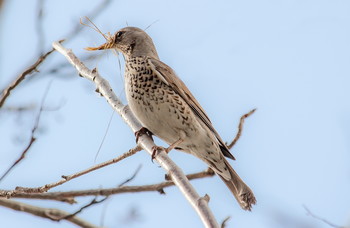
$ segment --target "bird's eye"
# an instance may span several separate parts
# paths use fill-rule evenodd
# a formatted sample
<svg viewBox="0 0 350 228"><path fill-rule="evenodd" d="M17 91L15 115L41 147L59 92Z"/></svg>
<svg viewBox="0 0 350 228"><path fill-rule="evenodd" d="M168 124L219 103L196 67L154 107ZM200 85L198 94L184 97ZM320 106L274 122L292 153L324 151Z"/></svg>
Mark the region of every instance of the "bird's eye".
<svg viewBox="0 0 350 228"><path fill-rule="evenodd" d="M121 36L124 32L120 31L116 33L115 38L120 38Z"/></svg>

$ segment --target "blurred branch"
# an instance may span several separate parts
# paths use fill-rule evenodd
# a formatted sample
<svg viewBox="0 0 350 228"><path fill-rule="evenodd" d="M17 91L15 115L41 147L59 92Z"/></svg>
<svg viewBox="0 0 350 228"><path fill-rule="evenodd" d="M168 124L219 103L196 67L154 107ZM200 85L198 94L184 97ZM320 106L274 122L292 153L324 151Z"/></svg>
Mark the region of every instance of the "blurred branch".
<svg viewBox="0 0 350 228"><path fill-rule="evenodd" d="M96 91L100 93L107 101L120 115L133 131L135 133L140 130L142 126L130 110L128 106L124 106L119 99L114 93L107 80L106 80L100 76L96 69L90 70L76 57L72 51L65 48L58 42L54 42L53 47L59 52L66 57L69 62L79 71L79 75L93 82L96 86ZM196 211L206 227L219 227L219 226L213 214L208 206L208 197L200 197L188 180L183 172L169 157L163 148L162 150L160 150L155 159L166 171L185 197ZM153 154L153 149L156 146L150 136L146 134L144 134L139 137L138 144L151 155Z"/></svg>
<svg viewBox="0 0 350 228"><path fill-rule="evenodd" d="M53 221L60 221L60 218L64 218L66 220L80 227L89 228L96 228L98 227L78 217L74 216L68 217L70 214L67 212L58 209L46 208L39 207L11 200L5 199L0 199L0 205L11 209L28 213L33 215L52 220Z"/></svg>
<svg viewBox="0 0 350 228"><path fill-rule="evenodd" d="M38 38L38 45L39 55L42 55L44 52L45 39L45 35L43 31L43 14L44 0L38 0L36 24L36 30Z"/></svg>
<svg viewBox="0 0 350 228"><path fill-rule="evenodd" d="M30 139L28 144L21 154L21 155L12 165L0 178L0 183L10 172L20 161L24 159L26 154L29 150L35 141L36 139L34 135L38 127L40 120L41 114L43 110L44 103L48 93L51 83L47 85L47 87L43 96L41 103L40 109L38 113L33 127L31 131L31 134Z"/></svg>
<svg viewBox="0 0 350 228"><path fill-rule="evenodd" d="M3 90L1 95L0 96L0 108L3 106L6 100L9 96L12 90L18 86L26 77L28 75L34 72L38 72L37 68L47 57L49 55L55 50L53 49L44 54L39 56L38 60L31 66L17 77L8 87ZM39 38L39 47L43 41L43 37L44 35L42 29L42 16L43 0L38 0L38 6L37 27L37 31ZM105 0L95 7L88 17L92 19L99 15L109 4L112 0ZM68 40L72 39L80 33L83 27L79 24L77 24L66 36ZM43 49L44 48L40 47L40 53L43 53Z"/></svg>
<svg viewBox="0 0 350 228"><path fill-rule="evenodd" d="M61 218L60 219L60 220L64 219L68 219L73 217L80 213L87 208L91 207L93 205L101 203L105 201L108 197L106 197L100 200L98 200L97 201L96 196L91 202L86 205L85 205L75 212L71 214L65 216Z"/></svg>
<svg viewBox="0 0 350 228"><path fill-rule="evenodd" d="M40 56L36 62L31 66L19 75L8 87L4 89L0 97L0 108L2 107L6 100L9 96L12 90L16 88L26 77L28 75L34 72L38 72L37 67L54 51L56 50L54 49L52 49L45 54Z"/></svg>
<svg viewBox="0 0 350 228"><path fill-rule="evenodd" d="M17 188L13 191L9 192L7 196L15 195L18 193L41 193L45 192L54 187L64 184L64 183L76 178L93 171L109 165L115 163L116 163L132 155L141 150L141 148L137 146L135 148L131 149L127 152L118 157L105 162L99 164L85 170L66 176L62 176L63 179L53 183L44 185L44 186L36 188L16 187Z"/></svg>
<svg viewBox="0 0 350 228"><path fill-rule="evenodd" d="M247 113L242 116L241 115L240 121L238 127L238 131L235 137L232 142L228 145L226 146L230 149L233 148L233 147L239 139L242 133L243 129L244 120L251 115L256 111L256 109L252 109L251 111Z"/></svg>
<svg viewBox="0 0 350 228"><path fill-rule="evenodd" d="M307 214L308 215L327 224L328 225L335 228L347 228L344 226L339 226L332 223L325 219L318 216L314 214L304 205L303 206L305 210L306 210Z"/></svg>
<svg viewBox="0 0 350 228"><path fill-rule="evenodd" d="M175 186L173 181L167 181L159 183L149 185L135 186L124 186L113 188L84 190L61 192L34 193L16 192L5 190L0 190L0 198L21 198L34 199L53 200L70 203L72 204L75 203L74 197L89 196L108 196L116 194L128 193L145 192L152 192L156 191L162 194L165 194L164 189L171 186ZM214 176L214 172L210 169L208 170L192 174L186 175L186 177L190 180Z"/></svg>
<svg viewBox="0 0 350 228"><path fill-rule="evenodd" d="M227 223L230 219L232 217L229 216L225 218L221 224L221 228L226 228L227 227Z"/></svg>
<svg viewBox="0 0 350 228"><path fill-rule="evenodd" d="M118 187L121 187L128 183L134 179L141 169L141 167L143 166L139 165L132 176L127 179L118 185Z"/></svg>

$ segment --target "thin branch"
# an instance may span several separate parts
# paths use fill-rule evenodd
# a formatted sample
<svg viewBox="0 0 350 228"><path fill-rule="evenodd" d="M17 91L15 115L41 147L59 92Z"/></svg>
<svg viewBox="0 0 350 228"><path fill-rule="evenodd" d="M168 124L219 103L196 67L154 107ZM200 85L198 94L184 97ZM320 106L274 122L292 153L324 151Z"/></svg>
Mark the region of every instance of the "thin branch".
<svg viewBox="0 0 350 228"><path fill-rule="evenodd" d="M6 100L9 96L12 90L18 86L26 77L28 75L34 72L38 72L37 68L46 58L49 55L55 50L53 48L52 50L47 52L46 54L42 55L38 58L37 62L35 63L22 73L6 88L5 88L0 96L0 108L3 106ZM107 7L111 1L112 0L104 0L92 10L93 11L87 15L89 15L88 17L92 19L98 16L103 10L107 8ZM42 21L42 7L43 1L39 0L38 5L39 3L37 30L38 30L39 38L41 41L43 35L41 25L38 23ZM67 41L69 41L75 37L81 32L83 27L79 24L78 24L65 36L67 37ZM42 49L41 52L43 52Z"/></svg>
<svg viewBox="0 0 350 228"><path fill-rule="evenodd" d="M132 176L127 179L118 185L118 187L121 187L128 183L134 179L141 169L142 165L139 165Z"/></svg>
<svg viewBox="0 0 350 228"><path fill-rule="evenodd" d="M21 198L32 199L53 200L65 202L70 203L75 203L74 197L89 196L108 196L116 194L130 193L145 192L153 192L155 191L164 194L164 190L162 189L175 185L173 181L159 182L161 183L147 185L137 186L123 186L114 188L81 190L64 192L56 192L38 193L34 193L16 192L5 190L0 190L0 198ZM186 176L188 180L198 179L206 177L211 177L215 175L211 169L206 170L198 173L190 174Z"/></svg>
<svg viewBox="0 0 350 228"><path fill-rule="evenodd" d="M25 156L33 144L36 140L35 136L34 136L36 131L38 128L42 111L43 111L44 104L50 87L51 83L49 83L44 93L41 103L40 109L35 121L34 125L31 131L31 134L29 142L27 146L21 154L20 156L12 165L0 178L0 182L4 179L17 164L25 158Z"/></svg>
<svg viewBox="0 0 350 228"><path fill-rule="evenodd" d="M34 72L38 72L37 67L54 51L56 50L54 48L43 55L41 55L35 63L19 75L8 87L4 89L0 97L0 108L2 107L6 100L9 96L12 90L16 88L26 77L28 75L29 75Z"/></svg>
<svg viewBox="0 0 350 228"><path fill-rule="evenodd" d="M59 181L36 188L17 187L14 191L7 193L9 194L8 196L19 193L19 192L24 193L41 193L45 192L54 187L56 187L76 178L93 171L109 165L115 163L116 163L132 155L141 150L141 148L137 146L135 148L131 149L127 152L118 157L105 162L101 163L82 171L66 176L62 176L63 179L59 180Z"/></svg>
<svg viewBox="0 0 350 228"><path fill-rule="evenodd" d="M103 202L109 197L106 197L100 200L98 200L97 201L96 196L89 204L85 205L75 212L71 214L65 216L59 219L59 220L72 218L73 217L80 213L87 208L92 207L90 206L95 205Z"/></svg>
<svg viewBox="0 0 350 228"><path fill-rule="evenodd" d="M33 215L52 220L53 221L59 221L58 218L62 218L68 215L69 215L69 213L58 209L46 208L39 207L11 200L5 199L0 199L0 205L14 210L19 211L25 212ZM76 216L71 216L73 217L68 217L64 220L66 220L80 227L89 228L96 228L99 226L96 226Z"/></svg>
<svg viewBox="0 0 350 228"><path fill-rule="evenodd" d="M251 111L241 116L240 121L238 127L238 131L235 137L232 142L228 145L226 146L230 149L233 148L233 147L239 139L242 133L243 129L244 120L251 115L256 111L256 109L252 109Z"/></svg>
<svg viewBox="0 0 350 228"><path fill-rule="evenodd" d="M45 39L43 28L43 16L44 0L38 0L36 24L36 30L38 38L38 45L39 55L41 55L44 53L44 49Z"/></svg>
<svg viewBox="0 0 350 228"><path fill-rule="evenodd" d="M232 218L229 216L225 218L221 224L221 228L226 228L227 226L227 222Z"/></svg>
<svg viewBox="0 0 350 228"><path fill-rule="evenodd" d="M327 224L328 225L335 228L345 228L347 227L343 226L336 225L323 218L320 217L314 214L304 205L303 206L305 210L306 210L307 214L308 215Z"/></svg>
<svg viewBox="0 0 350 228"><path fill-rule="evenodd" d="M69 62L76 68L81 76L93 82L96 86L99 93L104 96L108 103L118 112L134 133L141 129L142 125L138 121L131 111L128 106L124 106L118 97L114 93L107 80L106 80L99 75L96 69L92 70L88 69L74 54L72 51L65 48L58 42L54 42L53 47L59 52L66 57ZM200 196L189 182L182 170L172 161L164 150L160 150L156 157L156 160L166 171L185 197L196 211L201 219L205 227L219 227L217 222L206 201ZM155 145L151 137L145 134L139 137L138 144L151 155L153 154L153 149Z"/></svg>

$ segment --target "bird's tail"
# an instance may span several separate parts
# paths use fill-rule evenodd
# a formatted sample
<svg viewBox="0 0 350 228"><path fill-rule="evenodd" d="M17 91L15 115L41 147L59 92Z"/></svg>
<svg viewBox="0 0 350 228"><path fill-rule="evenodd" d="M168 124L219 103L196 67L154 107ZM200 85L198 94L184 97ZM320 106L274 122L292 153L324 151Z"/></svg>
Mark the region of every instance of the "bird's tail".
<svg viewBox="0 0 350 228"><path fill-rule="evenodd" d="M221 176L217 173L227 186L233 194L236 199L242 208L242 209L251 211L252 205L256 204L256 199L252 191L243 181L234 170L226 159L224 159L226 166L229 170L231 177L232 178L228 180Z"/></svg>

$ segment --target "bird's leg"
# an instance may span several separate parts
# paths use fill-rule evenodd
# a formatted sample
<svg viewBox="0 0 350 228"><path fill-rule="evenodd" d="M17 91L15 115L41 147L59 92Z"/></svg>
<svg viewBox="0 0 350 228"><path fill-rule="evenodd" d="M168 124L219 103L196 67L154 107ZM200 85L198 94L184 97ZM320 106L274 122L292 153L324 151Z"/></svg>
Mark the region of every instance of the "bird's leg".
<svg viewBox="0 0 350 228"><path fill-rule="evenodd" d="M181 143L184 141L181 137L180 139L179 139L170 145L168 145L170 146L166 148L159 146L153 146L152 149L152 157L151 155L152 161L153 161L156 156L156 155L158 152L158 150L164 149L165 152L168 153L175 148Z"/></svg>
<svg viewBox="0 0 350 228"><path fill-rule="evenodd" d="M143 135L144 134L146 134L151 137L152 141L153 141L152 135L154 134L146 128L144 127L141 128L141 129L135 132L136 140L137 145L138 143L139 137Z"/></svg>

